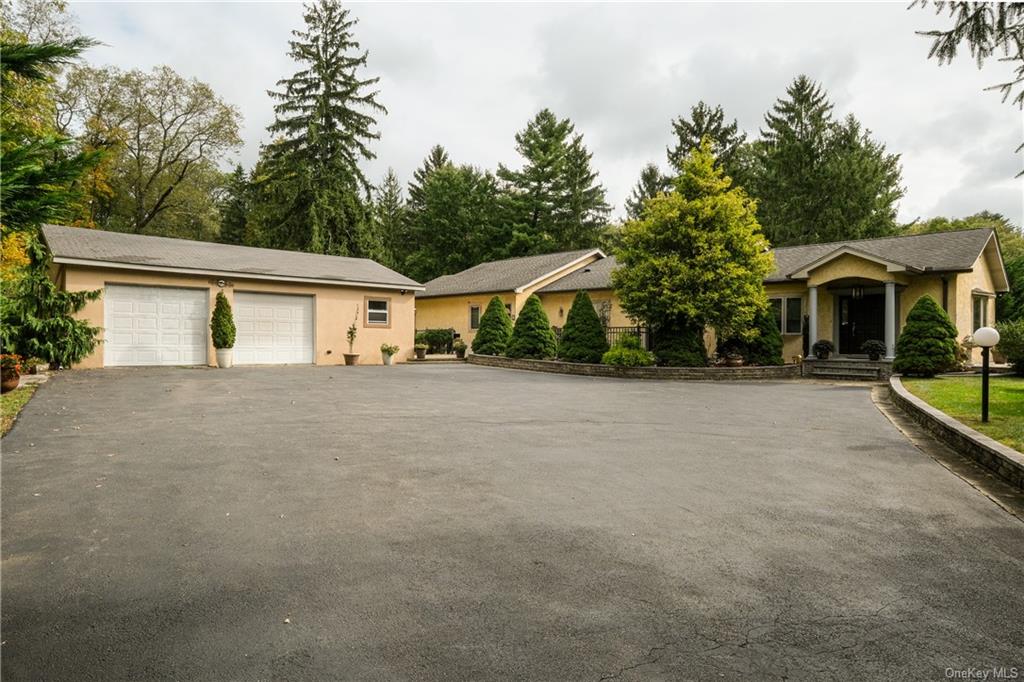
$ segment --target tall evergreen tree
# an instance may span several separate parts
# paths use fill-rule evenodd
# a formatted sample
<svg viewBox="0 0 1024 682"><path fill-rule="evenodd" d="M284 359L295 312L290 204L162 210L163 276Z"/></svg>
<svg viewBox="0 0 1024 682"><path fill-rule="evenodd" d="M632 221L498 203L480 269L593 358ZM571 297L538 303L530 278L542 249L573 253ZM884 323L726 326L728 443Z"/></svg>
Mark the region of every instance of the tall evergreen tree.
<svg viewBox="0 0 1024 682"><path fill-rule="evenodd" d="M515 137L517 150L525 161L519 171L500 165L497 174L504 184L504 201L506 218L514 233L508 249L510 255L525 255L571 249L580 244L594 244L604 226L609 209L605 200L605 190L597 181L597 174L590 167L591 156L569 119L559 119L549 109L543 109Z"/></svg>
<svg viewBox="0 0 1024 682"><path fill-rule="evenodd" d="M409 243L406 220L407 210L401 185L397 175L393 169L389 168L381 184L375 188L373 209L374 231L381 237L383 248L383 257L381 262L389 267L396 268L400 267L409 249Z"/></svg>
<svg viewBox="0 0 1024 682"><path fill-rule="evenodd" d="M759 201L758 218L771 242L776 246L884 236L894 232L897 203L903 194L898 155L887 154L884 145L871 139L870 133L851 116L837 123L832 117L832 106L822 88L802 74L787 89L786 97L778 100L765 118L766 127L761 131L762 138L756 145L756 160L748 188Z"/></svg>
<svg viewBox="0 0 1024 682"><path fill-rule="evenodd" d="M413 178L408 187L409 203L414 210L423 204L423 186L430 174L440 168L452 163L446 150L440 145L436 145L431 148L421 167L414 171Z"/></svg>
<svg viewBox="0 0 1024 682"><path fill-rule="evenodd" d="M671 179L663 175L655 163L648 163L642 170L638 181L631 194L625 201L626 216L631 220L639 220L643 215L644 202L655 197L660 193L671 191Z"/></svg>
<svg viewBox="0 0 1024 682"><path fill-rule="evenodd" d="M700 101L690 109L690 119L680 116L672 121L673 132L676 138L674 146L667 150L668 160L671 166L677 172L681 170L683 161L694 149L698 148L705 137L709 138L712 144L712 150L726 174L732 176L735 184L740 184L735 174L737 168L736 155L748 136L739 129L738 123L735 119L730 123L726 123L723 109L720 105L713 108L704 102Z"/></svg>
<svg viewBox="0 0 1024 682"><path fill-rule="evenodd" d="M382 245L378 235L373 234L366 204L370 188L359 162L376 158L369 145L379 138L374 115L387 113L372 88L380 79L360 77L359 71L366 68L368 52L362 50L352 31L357 21L335 0L320 0L304 6L305 30L293 31L289 54L302 67L291 77L277 82L281 90L268 93L276 100L274 121L267 129L278 137L265 148L267 174L264 196L270 196L275 204L264 214L269 223L263 226L266 238L274 246L353 256L378 256Z"/></svg>
<svg viewBox="0 0 1024 682"><path fill-rule="evenodd" d="M224 196L219 206L221 219L219 241L223 243L239 245L246 243L246 238L249 209L249 181L240 163L227 178Z"/></svg>

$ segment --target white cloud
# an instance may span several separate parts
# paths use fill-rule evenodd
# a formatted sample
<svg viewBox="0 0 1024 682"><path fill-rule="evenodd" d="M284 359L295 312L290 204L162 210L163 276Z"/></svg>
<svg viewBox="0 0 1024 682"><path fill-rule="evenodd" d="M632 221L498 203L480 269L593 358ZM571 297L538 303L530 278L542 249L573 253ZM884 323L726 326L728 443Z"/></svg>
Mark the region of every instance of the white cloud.
<svg viewBox="0 0 1024 682"><path fill-rule="evenodd" d="M766 111L798 72L823 82L840 115L853 112L892 151L902 155L907 193L900 210L901 220L941 213L958 216L986 209L1003 212L1017 223L1024 222L1023 183L1012 178L1023 159L1012 151L1024 137L1022 112L982 89L1006 76L1006 66L994 62L979 71L969 57L943 68L926 58L929 41L913 32L943 25L946 20L902 4L791 4L474 5L470 4L353 4L357 37L370 54L368 75L380 76L380 99L391 113L382 119L378 158L366 167L369 178L379 178L390 165L407 181L432 144L444 143L455 160L493 169L500 162L516 166L513 135L542 106L572 118L587 140L612 202L620 207L646 161L664 162L671 120L701 99L723 106L750 134L756 134ZM243 164L252 164L274 114L266 90L295 69L286 54L290 31L301 26L301 5L253 3L75 4L84 32L108 44L88 53L91 61L144 70L161 63L211 84L220 95L240 109L245 117Z"/></svg>

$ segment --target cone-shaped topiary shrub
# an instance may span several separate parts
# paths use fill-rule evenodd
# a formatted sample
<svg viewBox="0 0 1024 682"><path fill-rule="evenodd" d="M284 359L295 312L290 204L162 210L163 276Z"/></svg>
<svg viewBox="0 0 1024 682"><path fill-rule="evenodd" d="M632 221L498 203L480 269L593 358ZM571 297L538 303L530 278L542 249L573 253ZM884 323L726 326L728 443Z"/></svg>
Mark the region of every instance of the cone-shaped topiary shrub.
<svg viewBox="0 0 1024 682"><path fill-rule="evenodd" d="M223 292L218 292L210 325L213 345L217 349L233 348L236 334L236 329L233 319L231 306Z"/></svg>
<svg viewBox="0 0 1024 682"><path fill-rule="evenodd" d="M930 377L938 373L952 369L956 366L957 331L946 313L930 295L923 295L914 305L909 313L896 345L896 356L893 366L894 371L904 374Z"/></svg>
<svg viewBox="0 0 1024 682"><path fill-rule="evenodd" d="M472 342L473 353L484 355L503 355L511 337L513 329L513 323L500 297L495 296L490 301L480 321L480 325Z"/></svg>
<svg viewBox="0 0 1024 682"><path fill-rule="evenodd" d="M698 325L684 318L678 318L658 324L653 330L653 351L657 360L657 364L661 366L671 366L694 367L707 365L707 356L703 336L703 329Z"/></svg>
<svg viewBox="0 0 1024 682"><path fill-rule="evenodd" d="M556 338L551 328L549 320L543 308L539 298L535 295L531 295L521 311L515 323L511 339L505 353L508 357L515 358L546 359L554 357L556 353Z"/></svg>
<svg viewBox="0 0 1024 682"><path fill-rule="evenodd" d="M587 292L581 290L576 295L567 317L557 349L558 358L569 362L588 363L600 363L603 355L609 348L604 330L599 317Z"/></svg>
<svg viewBox="0 0 1024 682"><path fill-rule="evenodd" d="M733 352L739 353L747 365L766 366L783 364L783 340L775 318L770 308L765 308L757 314L754 324L757 335L745 340L738 336L730 338L719 339L717 343L717 350L720 356Z"/></svg>

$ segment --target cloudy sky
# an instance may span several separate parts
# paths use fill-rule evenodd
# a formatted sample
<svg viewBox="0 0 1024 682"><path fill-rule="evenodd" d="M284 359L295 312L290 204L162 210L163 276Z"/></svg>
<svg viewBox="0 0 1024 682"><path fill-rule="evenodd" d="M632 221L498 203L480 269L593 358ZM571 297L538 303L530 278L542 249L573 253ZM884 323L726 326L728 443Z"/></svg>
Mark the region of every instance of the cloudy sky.
<svg viewBox="0 0 1024 682"><path fill-rule="evenodd" d="M1019 225L1024 221L1024 181L1012 179L1023 159L1013 151L1024 137L1024 116L995 93L982 90L1009 74L1007 66L992 61L979 71L968 56L944 68L925 58L930 42L914 31L945 26L948 20L901 1L891 4L351 4L358 38L369 53L369 75L380 76L380 100L390 112L381 119L377 158L365 170L376 181L391 165L406 182L432 144L444 144L455 161L494 169L499 162L517 166L513 135L543 106L572 119L585 138L617 214L644 164L652 160L663 166L673 118L701 99L719 105L747 131L756 135L766 111L796 75L803 72L823 84L840 114L853 113L893 152L901 154L906 192L898 216L904 221L936 215L963 216L985 209L1004 213ZM114 3L74 3L83 32L106 44L87 53L91 63L146 69L162 64L208 83L244 115L244 145L236 159L251 167L272 117L272 104L265 91L296 69L285 53L290 30L301 26L301 5L287 3Z"/></svg>

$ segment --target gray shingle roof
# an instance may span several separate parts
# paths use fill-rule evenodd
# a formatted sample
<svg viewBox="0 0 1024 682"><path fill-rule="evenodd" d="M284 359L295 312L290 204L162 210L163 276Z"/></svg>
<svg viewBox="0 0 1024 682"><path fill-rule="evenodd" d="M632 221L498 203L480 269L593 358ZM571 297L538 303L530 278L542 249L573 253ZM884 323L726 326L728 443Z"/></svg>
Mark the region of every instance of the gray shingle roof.
<svg viewBox="0 0 1024 682"><path fill-rule="evenodd" d="M539 293L574 292L581 290L595 290L612 288L611 281L611 273L617 266L617 262L614 256L608 256L573 272L566 276L542 288Z"/></svg>
<svg viewBox="0 0 1024 682"><path fill-rule="evenodd" d="M435 278L425 284L425 291L416 294L418 298L510 291L523 286L576 260L596 251L596 249L581 250L502 260L483 263L458 273Z"/></svg>
<svg viewBox="0 0 1024 682"><path fill-rule="evenodd" d="M923 271L946 271L969 270L981 253L993 232L989 228L838 242L778 248L774 250L776 269L766 278L765 282L776 282L787 281L788 276L841 248L848 247L876 257Z"/></svg>
<svg viewBox="0 0 1024 682"><path fill-rule="evenodd" d="M139 235L53 225L44 225L43 235L57 263L70 259L123 264L163 268L172 268L240 276L248 274L263 279L309 279L339 283L363 283L388 287L420 288L418 283L370 259L354 258L239 246L162 237Z"/></svg>

